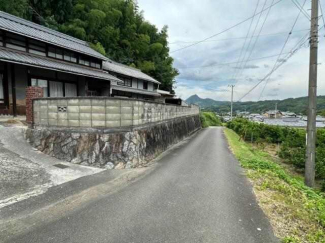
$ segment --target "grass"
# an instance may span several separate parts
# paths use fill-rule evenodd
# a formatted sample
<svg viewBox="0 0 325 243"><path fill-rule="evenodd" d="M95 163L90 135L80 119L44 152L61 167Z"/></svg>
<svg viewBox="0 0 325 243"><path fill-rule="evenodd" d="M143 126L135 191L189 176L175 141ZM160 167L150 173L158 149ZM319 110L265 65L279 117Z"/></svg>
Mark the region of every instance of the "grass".
<svg viewBox="0 0 325 243"><path fill-rule="evenodd" d="M216 115L215 113L211 112L201 112L200 114L201 124L202 122L202 127L205 128L211 126L222 126L222 124L220 120Z"/></svg>
<svg viewBox="0 0 325 243"><path fill-rule="evenodd" d="M325 243L325 195L305 186L302 177L292 174L282 166L276 163L271 155L258 149L243 141L239 137L233 130L225 129L225 134L229 142L230 147L246 172L253 185L255 193L261 207L270 220L276 235L285 243Z"/></svg>

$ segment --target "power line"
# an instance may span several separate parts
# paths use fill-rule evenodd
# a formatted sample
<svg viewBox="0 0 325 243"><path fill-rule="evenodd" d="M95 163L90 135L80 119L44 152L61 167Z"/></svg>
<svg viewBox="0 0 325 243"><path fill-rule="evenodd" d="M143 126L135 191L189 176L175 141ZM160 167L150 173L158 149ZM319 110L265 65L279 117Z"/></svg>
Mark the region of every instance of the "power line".
<svg viewBox="0 0 325 243"><path fill-rule="evenodd" d="M290 31L285 42L277 59L272 70L275 68L288 42L291 36L292 32L294 29L297 23L301 13L302 13L302 10L300 10ZM269 81L271 77L271 74L266 81L265 85L259 97L259 101L260 100ZM305 0L303 5L302 8L305 6L307 0Z"/></svg>
<svg viewBox="0 0 325 243"><path fill-rule="evenodd" d="M240 54L238 58L238 63L237 61L236 67L237 69L237 67L240 62L247 40L248 37L254 20L254 18L252 18L247 34L243 45L241 49ZM256 8L255 8L253 16L255 16L256 13L260 2L260 0L258 0L256 6ZM237 77L236 76L237 70L236 71L234 74L233 78ZM267 0L266 0L264 5L263 8L264 10L265 5ZM254 32L255 33L254 31L252 36L254 36ZM245 58L245 55L244 56Z"/></svg>
<svg viewBox="0 0 325 243"><path fill-rule="evenodd" d="M298 50L302 48L304 44L308 41L309 38L306 39L306 37L309 37L309 33L308 33L304 36L303 36L296 46L298 47L296 48L294 48L286 58L274 69L269 73L262 79L252 88L244 95L238 100L238 102L242 100L243 99L257 87L271 75L280 67L296 53L297 53Z"/></svg>
<svg viewBox="0 0 325 243"><path fill-rule="evenodd" d="M321 13L322 18L324 27L325 27L325 23L323 10L322 5L320 0L319 2Z"/></svg>
<svg viewBox="0 0 325 243"><path fill-rule="evenodd" d="M204 42L215 42L222 41L235 40L239 40L247 38L245 37L237 37L233 38L226 38L222 39L208 40ZM262 37L274 36L278 35L287 34L287 32L277 32L279 33L262 34L259 36ZM185 43L183 44L195 43L199 41L187 41L189 42L183 41L178 41L174 42L168 44L170 45L175 45ZM300 32L304 32L308 30L309 29L301 29L303 30L299 30L292 32L295 33ZM258 36L256 35L252 37L254 38Z"/></svg>
<svg viewBox="0 0 325 243"><path fill-rule="evenodd" d="M256 16L261 13L267 10L277 4L283 1L284 0L280 0L278 1L272 5L260 12L255 15L248 18L226 29L218 33L206 38L202 40L192 44L176 50L172 51L171 53L177 52L191 47L206 41L212 38L222 34L244 23L248 21Z"/></svg>
<svg viewBox="0 0 325 243"><path fill-rule="evenodd" d="M247 60L243 67L245 67L247 64L247 62L250 58L252 54L259 39L259 36L261 33L267 20L271 10L271 8L269 8L264 20L261 27L257 37L256 38L252 48L250 52L249 53ZM272 0L272 3L271 6L274 2L274 0ZM240 75L242 75L243 71L242 71Z"/></svg>
<svg viewBox="0 0 325 243"><path fill-rule="evenodd" d="M194 67L185 67L181 69L191 69L202 68L206 68L218 66L228 66L233 64L237 64L238 63L236 60L235 62L221 63L220 63L209 65ZM272 55L258 58L252 59L251 58L248 62L259 60L275 57L278 57L279 54L275 54L277 55ZM282 55L290 54L289 53L289 52L287 53L283 53ZM244 62L243 60L242 62Z"/></svg>
<svg viewBox="0 0 325 243"><path fill-rule="evenodd" d="M303 7L304 6L301 6L299 2L295 0L291 0L296 6L304 15L310 22L310 16L309 15Z"/></svg>

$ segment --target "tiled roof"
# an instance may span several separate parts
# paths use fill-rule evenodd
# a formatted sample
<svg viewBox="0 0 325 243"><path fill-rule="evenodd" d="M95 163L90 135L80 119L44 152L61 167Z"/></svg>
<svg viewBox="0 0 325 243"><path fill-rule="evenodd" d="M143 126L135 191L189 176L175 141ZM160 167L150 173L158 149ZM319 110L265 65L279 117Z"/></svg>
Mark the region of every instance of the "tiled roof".
<svg viewBox="0 0 325 243"><path fill-rule="evenodd" d="M156 92L150 91L138 89L122 86L115 85L111 85L111 87L113 90L117 90L126 92L142 94L152 96L157 96L157 97L161 95Z"/></svg>
<svg viewBox="0 0 325 243"><path fill-rule="evenodd" d="M60 71L73 74L90 77L96 78L104 80L117 81L122 81L117 78L113 76L102 70L96 70L96 69L65 62L45 57L42 57L35 55L27 53L0 48L0 61L4 61L13 63L24 64L24 65L38 67L50 70Z"/></svg>
<svg viewBox="0 0 325 243"><path fill-rule="evenodd" d="M138 69L134 68L121 64L114 62L110 60L110 61L103 62L103 69L109 71L114 72L128 76L139 79L155 83L159 84L161 83L148 75L142 72Z"/></svg>
<svg viewBox="0 0 325 243"><path fill-rule="evenodd" d="M34 39L65 48L94 57L98 58L102 60L107 60L107 58L91 48L87 42L78 39L51 29L45 27L23 19L14 16L4 12L0 11L0 29L15 33Z"/></svg>

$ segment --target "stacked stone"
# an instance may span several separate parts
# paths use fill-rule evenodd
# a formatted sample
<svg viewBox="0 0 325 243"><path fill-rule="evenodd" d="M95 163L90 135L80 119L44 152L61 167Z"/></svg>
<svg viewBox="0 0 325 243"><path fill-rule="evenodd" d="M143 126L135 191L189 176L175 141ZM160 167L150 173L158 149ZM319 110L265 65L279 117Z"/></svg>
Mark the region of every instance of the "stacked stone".
<svg viewBox="0 0 325 243"><path fill-rule="evenodd" d="M128 132L119 132L103 133L102 131L94 132L79 132L67 130L39 129L28 129L26 133L26 137L30 144L42 152L63 160L79 164L112 169L133 168L142 166L172 145L180 141L201 128L200 119L198 115L169 120L163 123L152 125L148 125L140 129L135 129Z"/></svg>

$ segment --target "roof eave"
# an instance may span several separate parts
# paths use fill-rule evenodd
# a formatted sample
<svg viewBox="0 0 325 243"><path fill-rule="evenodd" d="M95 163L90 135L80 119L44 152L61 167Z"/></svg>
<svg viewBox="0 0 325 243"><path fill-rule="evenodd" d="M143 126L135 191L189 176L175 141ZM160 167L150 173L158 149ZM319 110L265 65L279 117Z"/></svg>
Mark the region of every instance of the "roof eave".
<svg viewBox="0 0 325 243"><path fill-rule="evenodd" d="M140 78L135 76L131 76L120 72L118 72L115 70L109 68L105 68L107 69L103 69L107 71L116 73L130 77L135 78L137 79L146 81L158 84L160 84L162 83L156 80L153 80L144 78Z"/></svg>
<svg viewBox="0 0 325 243"><path fill-rule="evenodd" d="M109 77L112 75L107 74L108 78L99 77L95 75L85 74L80 73L71 71L69 71L57 68L53 68L40 65L31 64L23 62L15 61L8 59L4 58L0 58L0 61L2 61L15 64L24 65L26 66L40 68L53 71L58 71L60 72L72 74L80 76L95 78L97 79L109 81L122 81L118 79L114 77L114 78Z"/></svg>
<svg viewBox="0 0 325 243"><path fill-rule="evenodd" d="M56 46L69 50L82 54L97 58L103 61L105 61L109 60L108 58L99 53L98 54L98 55L91 54L87 52L82 52L82 51L67 47L67 46L62 45L48 41L45 40L40 38L37 38L33 36L9 29L8 28L0 27L0 30L5 30L5 31L20 35L26 37L39 41L46 42L44 43L50 44L54 46ZM91 48L89 45L88 48Z"/></svg>

